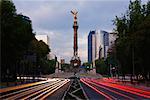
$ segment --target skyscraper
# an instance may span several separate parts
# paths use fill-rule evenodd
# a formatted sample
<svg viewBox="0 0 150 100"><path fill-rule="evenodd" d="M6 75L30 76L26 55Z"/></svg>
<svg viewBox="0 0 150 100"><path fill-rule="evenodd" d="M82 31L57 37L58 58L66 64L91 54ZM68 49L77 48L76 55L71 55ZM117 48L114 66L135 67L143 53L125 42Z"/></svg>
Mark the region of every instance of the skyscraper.
<svg viewBox="0 0 150 100"><path fill-rule="evenodd" d="M107 56L107 51L109 44L109 33L105 31L96 30L94 31L90 31L88 37L88 62L92 62L96 60L97 59L104 57L105 59Z"/></svg>
<svg viewBox="0 0 150 100"><path fill-rule="evenodd" d="M101 51L102 53L103 41L103 37L102 39L103 35L102 35L100 30L96 30L96 36L95 34L96 38L96 59L99 59L101 54L102 54Z"/></svg>
<svg viewBox="0 0 150 100"><path fill-rule="evenodd" d="M103 46L104 56L104 60L107 56L107 52L109 44L109 33L105 31L101 31L101 33L103 36Z"/></svg>
<svg viewBox="0 0 150 100"><path fill-rule="evenodd" d="M95 60L96 56L96 32L94 31L90 31L89 35L88 36L88 62L93 62L91 61Z"/></svg>

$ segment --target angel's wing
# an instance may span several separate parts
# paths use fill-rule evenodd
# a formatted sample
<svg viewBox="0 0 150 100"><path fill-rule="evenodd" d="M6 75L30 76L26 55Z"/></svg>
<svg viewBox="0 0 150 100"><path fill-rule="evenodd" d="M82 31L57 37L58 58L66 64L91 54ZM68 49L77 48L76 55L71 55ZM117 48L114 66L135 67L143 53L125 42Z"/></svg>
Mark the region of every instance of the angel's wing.
<svg viewBox="0 0 150 100"><path fill-rule="evenodd" d="M76 16L78 12L76 10L75 14Z"/></svg>
<svg viewBox="0 0 150 100"><path fill-rule="evenodd" d="M74 16L74 13L71 9L71 12Z"/></svg>
<svg viewBox="0 0 150 100"><path fill-rule="evenodd" d="M73 15L77 15L78 12L75 10L71 10L71 12Z"/></svg>

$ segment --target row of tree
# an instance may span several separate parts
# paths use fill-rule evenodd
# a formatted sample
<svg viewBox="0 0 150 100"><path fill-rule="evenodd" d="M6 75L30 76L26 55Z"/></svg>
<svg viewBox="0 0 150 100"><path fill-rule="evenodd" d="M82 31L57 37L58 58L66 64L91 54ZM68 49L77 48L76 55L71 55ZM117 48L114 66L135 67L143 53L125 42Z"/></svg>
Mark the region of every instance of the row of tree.
<svg viewBox="0 0 150 100"><path fill-rule="evenodd" d="M62 63L64 64L61 64L61 71L65 71L63 72L67 71L66 72L70 70L70 64L66 63Z"/></svg>
<svg viewBox="0 0 150 100"><path fill-rule="evenodd" d="M96 60L95 63L97 73L104 75L116 74L126 76L124 75L130 74L131 76L131 81L134 74L139 81L138 76L143 76L141 77L145 80L149 80L150 78L150 65L149 61L150 53L150 1L143 5L141 4L141 0L137 0L133 1L130 1L129 7L126 13L124 15L123 13L121 17L116 16L115 20L114 21L115 27L116 25L115 31L117 34L117 38L115 42L115 44L113 44L107 57L105 60L103 58L101 59ZM92 63L88 63L84 65L90 66L91 64Z"/></svg>
<svg viewBox="0 0 150 100"><path fill-rule="evenodd" d="M55 60L50 61L48 60L47 60L46 56L50 51L50 50L47 44L46 44L42 41L38 41L35 37L35 35L32 30L32 24L30 18L21 14L18 14L17 15L15 6L12 1L6 0L2 0L0 1L0 5L1 11L0 9L1 28L1 76L0 74L2 82L3 81L7 81L16 80L17 75L36 75L41 73L44 74L54 73ZM52 67L50 70L50 66Z"/></svg>
<svg viewBox="0 0 150 100"><path fill-rule="evenodd" d="M98 73L99 73L103 75L109 75L109 68L105 62L105 60L103 59L98 59L95 61L96 71Z"/></svg>
<svg viewBox="0 0 150 100"><path fill-rule="evenodd" d="M116 59L120 67L119 69L121 74L123 75L127 74L136 75L136 76L141 75L145 78L144 79L148 80L148 76L150 79L150 65L149 61L150 53L150 1L146 2L148 3L143 5L141 4L141 0L135 0L134 2L130 1L129 8L125 14L124 15L120 17L116 16L116 18L114 21L115 27L116 25L115 31L117 32L118 36L117 40L115 42L115 50L114 48L112 54Z"/></svg>

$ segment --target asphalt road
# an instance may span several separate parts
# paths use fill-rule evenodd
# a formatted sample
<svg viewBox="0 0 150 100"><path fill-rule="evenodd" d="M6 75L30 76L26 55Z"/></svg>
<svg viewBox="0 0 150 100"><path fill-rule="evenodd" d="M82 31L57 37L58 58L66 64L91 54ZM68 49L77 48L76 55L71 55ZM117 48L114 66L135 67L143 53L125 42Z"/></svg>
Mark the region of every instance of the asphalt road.
<svg viewBox="0 0 150 100"><path fill-rule="evenodd" d="M81 83L82 86L84 90L87 95L87 97L91 100L101 100L105 99L105 96L101 95L100 95L94 90L88 86L83 83Z"/></svg>
<svg viewBox="0 0 150 100"><path fill-rule="evenodd" d="M142 91L141 95L140 93L140 89L139 91L136 89L131 90L127 90L127 89L120 86L120 87L115 85L101 82L98 82L94 80L86 79L81 79L82 84L86 93L90 100L100 100L104 99L115 100L150 100L150 96L148 91Z"/></svg>
<svg viewBox="0 0 150 100"><path fill-rule="evenodd" d="M18 86L11 87L7 88L0 89L0 98L1 100L5 99L10 100L21 100L19 99L23 100L22 99L24 100L35 99L33 100L38 99L43 99L41 100L45 99L61 88L68 83L69 83L70 80L66 79L49 79L46 81L38 82L26 84Z"/></svg>
<svg viewBox="0 0 150 100"><path fill-rule="evenodd" d="M9 100L18 100L22 99L26 100L33 99L33 100L37 99L44 100L42 99L55 100L61 100L62 97L64 93L68 87L70 83L70 79L54 78L53 79L49 79L46 81L37 82L33 83L25 84L18 86L11 87L0 89L0 100L6 99ZM81 84L89 100L102 100L106 99L111 100L150 100L150 91L141 90L133 87L122 86L120 85L108 82L98 81L100 80L89 78L80 78Z"/></svg>
<svg viewBox="0 0 150 100"><path fill-rule="evenodd" d="M56 92L50 95L46 98L44 99L49 100L62 100L62 98L65 92L68 88L70 84L70 82L69 82L62 87L56 91L54 91Z"/></svg>

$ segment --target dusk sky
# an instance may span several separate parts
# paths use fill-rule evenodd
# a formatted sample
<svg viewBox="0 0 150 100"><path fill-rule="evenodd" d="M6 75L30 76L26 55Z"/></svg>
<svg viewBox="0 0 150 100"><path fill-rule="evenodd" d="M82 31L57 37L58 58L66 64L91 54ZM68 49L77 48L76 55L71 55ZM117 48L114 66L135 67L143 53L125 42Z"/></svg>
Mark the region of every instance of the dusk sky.
<svg viewBox="0 0 150 100"><path fill-rule="evenodd" d="M112 20L114 20L116 15L117 16L121 16L121 14L125 13L128 8L129 2L129 0L13 0L17 10L17 13L21 13L24 15L29 16L32 21L33 32L36 32L36 34L45 34L49 36L49 44L51 51L59 57L64 58L68 63L73 55L73 27L72 29L73 23L73 17L70 11L75 8L78 12L78 21L79 25L78 34L78 51L82 62L88 61L87 60L87 37L90 30L104 30L110 32L112 32L115 27L113 24ZM145 3L149 0L142 0L142 3Z"/></svg>

